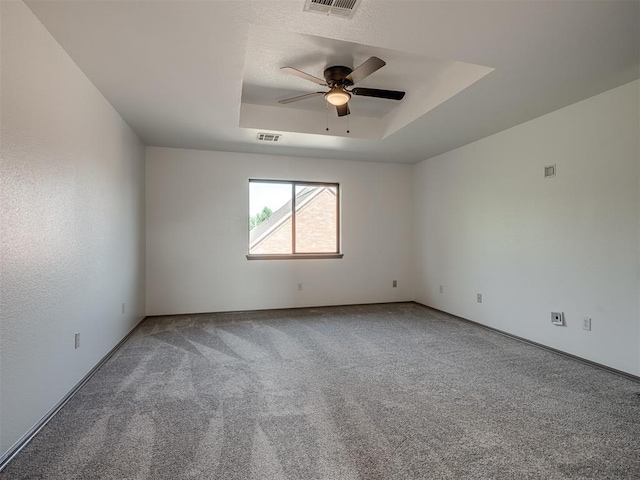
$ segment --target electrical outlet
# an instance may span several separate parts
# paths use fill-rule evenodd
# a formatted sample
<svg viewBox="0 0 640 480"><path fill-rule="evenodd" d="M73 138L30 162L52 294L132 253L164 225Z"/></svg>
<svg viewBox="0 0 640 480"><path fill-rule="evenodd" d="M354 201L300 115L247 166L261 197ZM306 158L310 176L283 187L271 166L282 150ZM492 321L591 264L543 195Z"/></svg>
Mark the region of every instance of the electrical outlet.
<svg viewBox="0 0 640 480"><path fill-rule="evenodd" d="M123 302L121 306L121 310L123 315L125 314L125 303Z"/></svg>
<svg viewBox="0 0 640 480"><path fill-rule="evenodd" d="M297 290L299 291L303 291L303 285L302 283L298 283Z"/></svg>
<svg viewBox="0 0 640 480"><path fill-rule="evenodd" d="M583 329L587 331L591 331L591 318L589 317L584 317L583 320Z"/></svg>
<svg viewBox="0 0 640 480"><path fill-rule="evenodd" d="M393 288L396 288L397 286L397 280L393 280L392 285Z"/></svg>
<svg viewBox="0 0 640 480"><path fill-rule="evenodd" d="M563 326L564 324L564 316L562 312L551 312L551 323L554 325L559 326Z"/></svg>
<svg viewBox="0 0 640 480"><path fill-rule="evenodd" d="M78 349L80 346L80 333L78 332L79 333L75 333L74 346L75 349Z"/></svg>
<svg viewBox="0 0 640 480"><path fill-rule="evenodd" d="M482 293L477 293L477 303L482 303L483 299L483 297Z"/></svg>
<svg viewBox="0 0 640 480"><path fill-rule="evenodd" d="M439 293L443 294L444 292L444 287L445 286L441 285L439 287Z"/></svg>

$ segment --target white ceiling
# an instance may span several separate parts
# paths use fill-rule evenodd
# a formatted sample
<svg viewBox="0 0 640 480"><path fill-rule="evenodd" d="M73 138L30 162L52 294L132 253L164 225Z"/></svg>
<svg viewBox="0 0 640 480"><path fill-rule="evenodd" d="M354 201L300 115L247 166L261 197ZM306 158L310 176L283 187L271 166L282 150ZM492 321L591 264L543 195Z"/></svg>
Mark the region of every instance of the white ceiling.
<svg viewBox="0 0 640 480"><path fill-rule="evenodd" d="M27 0L28 6L146 144L157 146L393 162L414 163L481 138L638 78L640 59L640 1L436 1L364 0L351 20L303 12L304 0L238 0L106 1ZM321 104L277 106L277 101L288 95L316 90L314 85L278 72L282 61L320 77L325 66L337 63L355 67L373 51L385 51L390 64L371 76L362 86L407 90L403 108L414 108L416 119L381 139L287 132L277 145L256 142L257 129L240 127L242 111L251 110L252 119L286 115L291 123L305 124L313 131L316 116L324 117ZM440 88L453 89L460 76L444 79L429 73L435 62L492 67L493 71L423 113L416 106L424 94L410 94L440 80ZM351 108L375 120L394 110L379 99L358 99ZM410 69L419 77L398 75L394 63ZM305 35L302 49L289 41L297 35ZM308 51L309 36L317 37L317 51ZM337 47L350 43L348 52Z"/></svg>

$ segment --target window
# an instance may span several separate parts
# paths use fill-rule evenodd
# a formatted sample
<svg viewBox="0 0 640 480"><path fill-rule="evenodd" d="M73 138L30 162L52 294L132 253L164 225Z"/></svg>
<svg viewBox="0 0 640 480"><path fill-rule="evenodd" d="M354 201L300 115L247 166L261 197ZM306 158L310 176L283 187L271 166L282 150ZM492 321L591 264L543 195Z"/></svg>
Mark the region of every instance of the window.
<svg viewBox="0 0 640 480"><path fill-rule="evenodd" d="M339 193L339 184L296 181L249 180L249 252L248 259L293 258L340 258L339 214L340 210Z"/></svg>

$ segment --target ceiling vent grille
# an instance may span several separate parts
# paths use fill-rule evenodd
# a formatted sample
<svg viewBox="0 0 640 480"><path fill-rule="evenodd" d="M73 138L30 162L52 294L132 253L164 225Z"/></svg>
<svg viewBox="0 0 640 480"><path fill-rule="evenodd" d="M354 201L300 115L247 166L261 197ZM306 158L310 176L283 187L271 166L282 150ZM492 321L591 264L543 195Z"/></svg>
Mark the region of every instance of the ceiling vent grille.
<svg viewBox="0 0 640 480"><path fill-rule="evenodd" d="M306 0L304 11L345 18L352 18L361 1L362 0Z"/></svg>
<svg viewBox="0 0 640 480"><path fill-rule="evenodd" d="M278 142L283 134L265 133L258 133L257 138L259 141L270 142Z"/></svg>

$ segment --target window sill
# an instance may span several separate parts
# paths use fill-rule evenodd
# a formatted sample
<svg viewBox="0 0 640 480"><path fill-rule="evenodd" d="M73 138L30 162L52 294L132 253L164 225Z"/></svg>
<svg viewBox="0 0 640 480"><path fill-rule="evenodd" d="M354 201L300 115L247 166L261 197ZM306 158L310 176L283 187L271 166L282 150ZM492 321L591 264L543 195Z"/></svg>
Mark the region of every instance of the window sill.
<svg viewBox="0 0 640 480"><path fill-rule="evenodd" d="M248 260L280 260L303 259L339 259L343 258L344 254L331 253L329 254L247 254L246 256Z"/></svg>

